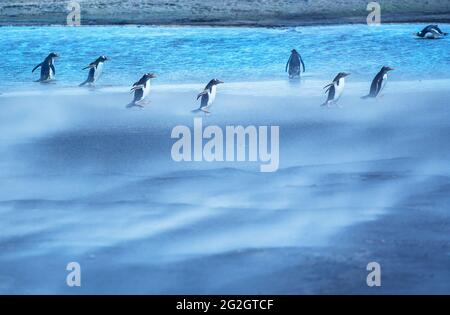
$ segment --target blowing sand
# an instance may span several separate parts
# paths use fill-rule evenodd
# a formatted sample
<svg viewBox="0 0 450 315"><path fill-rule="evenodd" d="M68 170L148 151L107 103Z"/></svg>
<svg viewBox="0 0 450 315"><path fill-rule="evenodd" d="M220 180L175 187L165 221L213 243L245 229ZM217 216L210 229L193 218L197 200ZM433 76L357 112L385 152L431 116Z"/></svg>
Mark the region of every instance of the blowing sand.
<svg viewBox="0 0 450 315"><path fill-rule="evenodd" d="M258 164L174 162L170 155L172 127L180 124L192 126L197 86L155 86L149 106L141 111L124 109L130 98L125 88L46 90L6 92L0 96L1 132L0 161L2 181L0 219L0 293L74 293L64 284L64 267L68 261L78 261L83 267L83 284L77 293L158 293L207 294L246 293L449 293L450 216L448 211L450 182L448 163L450 157L448 89L442 89L448 82L390 82L381 100L364 102L359 99L368 84L349 85L341 101L342 108L320 108L324 95L309 94L299 86L270 82L253 84L260 87L247 94L238 84L221 88L211 116L202 116L205 125L280 125L280 171L269 174L259 173ZM366 265L374 260L382 266L382 287L366 287Z"/></svg>

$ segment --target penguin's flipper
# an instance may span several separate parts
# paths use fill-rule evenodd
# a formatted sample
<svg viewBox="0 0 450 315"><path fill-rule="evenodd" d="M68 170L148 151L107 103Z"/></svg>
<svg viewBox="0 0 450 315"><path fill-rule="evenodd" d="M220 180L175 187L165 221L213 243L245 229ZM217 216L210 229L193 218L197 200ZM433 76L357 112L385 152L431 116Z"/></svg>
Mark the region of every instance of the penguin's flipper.
<svg viewBox="0 0 450 315"><path fill-rule="evenodd" d="M306 70L304 62L301 56L300 57L301 64L303 68L303 72L307 71Z"/></svg>
<svg viewBox="0 0 450 315"><path fill-rule="evenodd" d="M202 96L208 94L208 90L205 90L203 91L197 95L197 100Z"/></svg>
<svg viewBox="0 0 450 315"><path fill-rule="evenodd" d="M32 73L38 68L42 66L42 63L41 63L37 65L33 68Z"/></svg>
<svg viewBox="0 0 450 315"><path fill-rule="evenodd" d="M285 72L289 71L288 70L289 65L292 58L292 53L290 57L288 60L285 68Z"/></svg>
<svg viewBox="0 0 450 315"><path fill-rule="evenodd" d="M446 33L445 33L440 29L438 25L433 25L433 26L436 30L437 31L442 35L446 35Z"/></svg>
<svg viewBox="0 0 450 315"><path fill-rule="evenodd" d="M89 65L83 68L82 70L85 70L89 68L93 68L96 66L93 64L89 64Z"/></svg>
<svg viewBox="0 0 450 315"><path fill-rule="evenodd" d="M133 92L139 89L141 89L145 86L143 85L134 85L130 90L130 92Z"/></svg>
<svg viewBox="0 0 450 315"><path fill-rule="evenodd" d="M327 85L322 89L326 89L325 94L328 93L331 88L335 86L333 85L335 84L331 83Z"/></svg>
<svg viewBox="0 0 450 315"><path fill-rule="evenodd" d="M54 66L52 63L50 66L53 72L53 75L56 75L56 71Z"/></svg>

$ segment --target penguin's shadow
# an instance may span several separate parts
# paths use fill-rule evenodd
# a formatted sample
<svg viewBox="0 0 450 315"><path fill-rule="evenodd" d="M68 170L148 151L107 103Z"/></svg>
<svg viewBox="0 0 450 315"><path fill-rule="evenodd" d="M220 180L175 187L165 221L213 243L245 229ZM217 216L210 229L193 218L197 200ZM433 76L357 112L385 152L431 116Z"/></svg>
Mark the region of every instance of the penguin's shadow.
<svg viewBox="0 0 450 315"><path fill-rule="evenodd" d="M56 84L56 80L43 81L37 80L33 82L40 83L41 85L45 85Z"/></svg>
<svg viewBox="0 0 450 315"><path fill-rule="evenodd" d="M419 37L415 37L415 40L424 40L428 41L437 40L441 40L445 39L445 37L431 38L425 38Z"/></svg>
<svg viewBox="0 0 450 315"><path fill-rule="evenodd" d="M302 77L298 77L296 78L292 78L288 79L288 83L291 85L295 86L299 86L303 84L304 83L304 79Z"/></svg>

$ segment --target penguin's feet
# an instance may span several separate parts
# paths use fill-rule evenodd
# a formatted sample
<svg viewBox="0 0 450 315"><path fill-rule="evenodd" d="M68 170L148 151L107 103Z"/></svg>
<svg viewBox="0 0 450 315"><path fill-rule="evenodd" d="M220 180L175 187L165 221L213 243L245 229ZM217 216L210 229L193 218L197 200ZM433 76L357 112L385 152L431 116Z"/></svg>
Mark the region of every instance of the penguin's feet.
<svg viewBox="0 0 450 315"><path fill-rule="evenodd" d="M135 102L134 105L135 106L140 108L144 108L145 106L150 104L150 101L137 101L139 102Z"/></svg>
<svg viewBox="0 0 450 315"><path fill-rule="evenodd" d="M143 107L149 105L150 105L151 101L149 100L145 100L135 103L139 106Z"/></svg>
<svg viewBox="0 0 450 315"><path fill-rule="evenodd" d="M128 109L136 107L143 109L144 107L143 105L135 102L136 103L131 103L126 106L126 108L130 108Z"/></svg>

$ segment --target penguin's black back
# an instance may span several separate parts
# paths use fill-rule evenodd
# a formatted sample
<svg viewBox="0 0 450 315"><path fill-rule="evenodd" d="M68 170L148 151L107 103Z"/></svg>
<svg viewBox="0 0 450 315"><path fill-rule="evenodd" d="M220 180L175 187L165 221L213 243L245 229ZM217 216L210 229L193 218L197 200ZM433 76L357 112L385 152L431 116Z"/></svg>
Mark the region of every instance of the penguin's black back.
<svg viewBox="0 0 450 315"><path fill-rule="evenodd" d="M327 102L330 101L334 100L335 96L335 92L336 92L334 84L330 86L328 90L328 95Z"/></svg>
<svg viewBox="0 0 450 315"><path fill-rule="evenodd" d="M48 80L50 77L50 64L47 62L43 62L41 67L40 78L42 80Z"/></svg>
<svg viewBox="0 0 450 315"><path fill-rule="evenodd" d="M91 68L88 75L87 82L94 82L94 77L96 69L94 66L93 68Z"/></svg>
<svg viewBox="0 0 450 315"><path fill-rule="evenodd" d="M143 95L143 89L139 89L135 90L134 94L134 98L133 102L135 102L141 100L141 99Z"/></svg>
<svg viewBox="0 0 450 315"><path fill-rule="evenodd" d="M208 105L209 95L210 94L204 94L203 96L202 94L201 103L200 107L202 108L207 106Z"/></svg>
<svg viewBox="0 0 450 315"><path fill-rule="evenodd" d="M380 71L375 77L371 85L370 94L370 96L375 97L377 96L381 89L383 80L384 72L382 71Z"/></svg>

